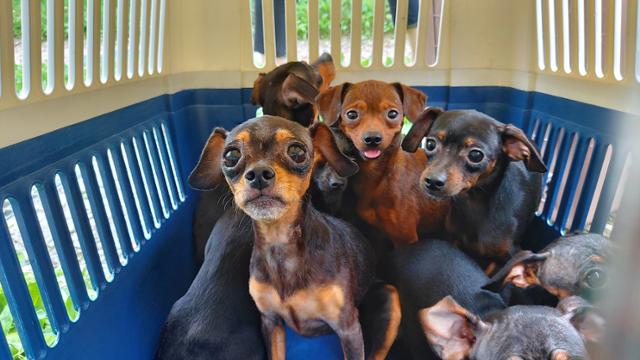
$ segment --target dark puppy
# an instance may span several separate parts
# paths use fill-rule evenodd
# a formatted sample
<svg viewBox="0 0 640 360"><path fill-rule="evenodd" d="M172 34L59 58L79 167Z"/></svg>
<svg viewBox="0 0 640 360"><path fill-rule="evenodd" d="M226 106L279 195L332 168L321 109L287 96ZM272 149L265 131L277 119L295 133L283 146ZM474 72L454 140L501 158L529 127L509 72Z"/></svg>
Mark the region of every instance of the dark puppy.
<svg viewBox="0 0 640 360"><path fill-rule="evenodd" d="M423 192L423 196L434 199L446 199L451 201L451 210L447 216L446 227L450 237L464 249L475 256L491 260L505 261L517 247L525 229L533 217L541 196L542 174L547 170L535 146L521 130L511 125L506 125L482 113L472 110L456 110L444 112L438 109L430 108L423 113L403 140L402 147L405 151L415 152L426 136L426 145L422 153L426 154L425 168L419 178L419 185Z"/></svg>
<svg viewBox="0 0 640 360"><path fill-rule="evenodd" d="M423 93L410 87L397 83L391 84L372 80L353 84L347 83L329 88L318 96L317 101L318 107L326 123L339 128L350 140L356 149L360 171L350 179L348 189L355 199L353 212L376 231L371 233L382 234L392 242L395 247L414 243L420 238L419 234L436 234L443 229L445 216L448 211L448 202L422 196L420 188L416 186L420 174L424 168L426 157L423 153L408 154L400 148L402 127L404 116L414 121L424 108L426 97Z"/></svg>
<svg viewBox="0 0 640 360"><path fill-rule="evenodd" d="M317 111L314 101L320 90L326 89L335 77L335 68L331 55L324 53L311 65L304 62L290 62L277 67L269 73L261 73L254 83L252 95L252 104L263 106L263 114L278 116L297 122L305 126L311 125L316 117Z"/></svg>
<svg viewBox="0 0 640 360"><path fill-rule="evenodd" d="M249 265L254 235L250 218L237 209L229 209L216 224L207 245L206 259L186 294L175 303L166 321L156 358L169 360L186 359L266 359L266 352L264 347L259 324L260 315L248 293Z"/></svg>
<svg viewBox="0 0 640 360"><path fill-rule="evenodd" d="M263 114L280 116L307 126L316 120L317 112L314 101L320 90L327 88L335 76L335 67L330 54L324 53L311 65L304 62L290 62L277 67L268 73L261 73L254 83L252 94L252 102L263 107ZM217 220L228 208L232 207L232 197L227 186L223 185L202 193L195 209L193 227L195 256L197 264L202 263L207 240L213 227Z"/></svg>
<svg viewBox="0 0 640 360"><path fill-rule="evenodd" d="M510 283L522 288L526 288L533 285L540 285L548 291L561 299L574 295L578 295L589 300L597 300L604 294L607 288L607 267L612 249L611 242L600 234L580 234L556 239L539 253L534 253L530 251L522 251L518 253L493 277L491 282L486 288L497 292L503 286Z"/></svg>
<svg viewBox="0 0 640 360"><path fill-rule="evenodd" d="M597 340L601 336L603 321L599 314L581 298L575 297L562 300L556 308L541 306L513 306L483 318L459 305L452 297L447 296L435 305L420 311L419 316L424 333L429 342L441 358L447 360L461 360L465 359L492 360L506 359L515 360L544 360L589 359L585 342Z"/></svg>
<svg viewBox="0 0 640 360"><path fill-rule="evenodd" d="M602 317L582 299L576 297L568 298L558 305L558 309L540 306L518 306L507 308L499 295L481 288L489 279L473 260L447 242L434 240L419 242L395 251L391 254L389 266L390 275L400 294L403 314L397 350L401 353L400 359L474 359L483 360L512 359L554 359L587 358L584 341L598 340L602 330Z"/></svg>
<svg viewBox="0 0 640 360"><path fill-rule="evenodd" d="M349 176L357 171L357 165L340 152L330 130L321 124L309 130L283 118L264 116L239 125L228 134L218 128L210 138L199 162L189 179L190 183L201 189L211 188L226 180L233 192L236 205L252 218L256 237L251 260L249 290L261 314L264 339L271 358L284 358L284 323L305 336L319 335L333 329L341 339L345 357L349 359L363 359L365 353L363 337L356 306L362 301L373 280L374 256L366 241L353 227L342 221L319 212L311 206L307 196L313 168L318 159L322 158L342 176ZM375 358L383 358L394 339L399 319L399 308L384 308L379 311L388 313L389 325L382 347L371 352Z"/></svg>

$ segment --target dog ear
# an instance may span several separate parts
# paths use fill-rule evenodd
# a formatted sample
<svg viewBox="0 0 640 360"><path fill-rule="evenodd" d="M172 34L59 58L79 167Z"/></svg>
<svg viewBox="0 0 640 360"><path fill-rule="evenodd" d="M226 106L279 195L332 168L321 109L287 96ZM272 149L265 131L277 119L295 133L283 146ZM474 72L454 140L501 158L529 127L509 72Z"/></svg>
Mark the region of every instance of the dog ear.
<svg viewBox="0 0 640 360"><path fill-rule="evenodd" d="M409 152L413 153L416 151L423 139L429 132L436 118L444 112L442 109L433 107L427 107L416 119L408 133L404 138L401 145L403 150Z"/></svg>
<svg viewBox="0 0 640 360"><path fill-rule="evenodd" d="M330 84L334 79L336 74L335 66L332 58L330 54L325 52L326 53L321 54L317 60L312 64L312 67L317 70L322 79L322 83L320 86L320 91L323 91L329 88Z"/></svg>
<svg viewBox="0 0 640 360"><path fill-rule="evenodd" d="M200 158L194 169L188 177L188 182L191 187L198 190L211 190L224 181L224 176L221 168L222 154L227 133L223 128L216 128L209 138L203 150Z"/></svg>
<svg viewBox="0 0 640 360"><path fill-rule="evenodd" d="M527 169L530 171L543 173L547 171L547 169L536 147L528 138L521 129L509 124L501 126L502 139L503 143L502 147L505 154L512 160L517 161L523 160Z"/></svg>
<svg viewBox="0 0 640 360"><path fill-rule="evenodd" d="M350 83L345 83L340 85L334 86L320 92L316 99L316 104L324 122L329 126L333 125L338 119L340 114L343 98L344 100L344 95L350 86Z"/></svg>
<svg viewBox="0 0 640 360"><path fill-rule="evenodd" d="M405 85L400 83L392 83L398 93L403 104L403 112L406 117L413 123L418 117L420 113L424 110L427 97L424 93L411 87Z"/></svg>
<svg viewBox="0 0 640 360"><path fill-rule="evenodd" d="M539 284L539 280L537 275L541 265L549 255L546 253L539 254L529 251L520 251L511 258L504 267L499 270L483 288L495 292L499 292L501 288L509 282L520 288L525 288L531 285Z"/></svg>
<svg viewBox="0 0 640 360"><path fill-rule="evenodd" d="M585 341L592 342L599 342L602 338L604 333L605 321L602 315L590 304L584 299L578 296L571 296L561 300L556 307L563 315L579 332Z"/></svg>
<svg viewBox="0 0 640 360"><path fill-rule="evenodd" d="M313 140L313 144L316 156L315 162L326 161L341 177L349 177L355 174L359 169L358 165L353 160L348 157L340 150L333 134L327 125L320 123L315 123L310 129L310 133Z"/></svg>
<svg viewBox="0 0 640 360"><path fill-rule="evenodd" d="M488 328L487 324L483 322L476 316L458 304L450 295L441 300L434 306L420 310L418 316L423 331L428 341L433 349L442 359L455 360L460 360L468 358L478 334Z"/></svg>
<svg viewBox="0 0 640 360"><path fill-rule="evenodd" d="M290 73L282 84L282 94L285 104L289 107L293 107L299 104L313 103L318 93L318 89L312 84L298 76L292 73Z"/></svg>
<svg viewBox="0 0 640 360"><path fill-rule="evenodd" d="M264 73L260 73L254 82L251 97L251 103L254 105L258 105L262 106L262 99L260 94L262 85L263 85L263 81L266 74Z"/></svg>

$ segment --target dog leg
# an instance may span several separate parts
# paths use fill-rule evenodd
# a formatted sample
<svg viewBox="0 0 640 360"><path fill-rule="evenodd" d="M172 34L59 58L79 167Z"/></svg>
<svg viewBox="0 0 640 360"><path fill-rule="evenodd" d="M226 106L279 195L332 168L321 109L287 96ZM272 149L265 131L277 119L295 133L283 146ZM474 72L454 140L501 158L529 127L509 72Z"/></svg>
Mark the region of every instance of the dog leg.
<svg viewBox="0 0 640 360"><path fill-rule="evenodd" d="M334 330L340 338L343 352L346 360L363 360L365 359L363 335L361 326L358 320L358 310L355 307L344 316L344 320L340 322L339 326Z"/></svg>
<svg viewBox="0 0 640 360"><path fill-rule="evenodd" d="M360 306L360 316L367 352L367 359L378 360L382 360L386 358L397 336L401 318L401 313L399 297L398 293L395 287L381 283L377 283L371 286Z"/></svg>
<svg viewBox="0 0 640 360"><path fill-rule="evenodd" d="M262 325L262 330L269 359L272 360L285 360L285 330L280 318L261 315Z"/></svg>

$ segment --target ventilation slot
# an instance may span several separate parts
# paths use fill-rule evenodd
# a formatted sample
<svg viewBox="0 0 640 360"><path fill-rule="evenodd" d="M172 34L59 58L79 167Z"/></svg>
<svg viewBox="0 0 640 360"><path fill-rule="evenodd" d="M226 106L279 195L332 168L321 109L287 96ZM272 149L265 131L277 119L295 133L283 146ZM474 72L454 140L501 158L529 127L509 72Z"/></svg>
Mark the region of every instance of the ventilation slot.
<svg viewBox="0 0 640 360"><path fill-rule="evenodd" d="M158 154L156 151L156 147L152 144L149 136L149 132L145 131L143 133L143 139L148 160L151 167L152 178L157 195L158 194L163 214L165 219L168 219L170 214L169 209L167 190L164 182L161 182L159 173L160 167L160 162Z"/></svg>
<svg viewBox="0 0 640 360"><path fill-rule="evenodd" d="M170 163L173 176L176 187L179 195L180 201L184 201L185 195L182 184L180 180L181 179L179 171L177 165L177 161L175 157L175 153L170 139L170 135L168 130L164 123L161 124L162 133L169 158L169 163Z"/></svg>
<svg viewBox="0 0 640 360"><path fill-rule="evenodd" d="M142 184L149 208L150 208L154 226L157 230L161 225L160 214L161 211L158 202L157 194L151 189L151 184L153 181L150 174L150 170L148 167L149 162L145 152L140 149L137 138L134 137L132 140L135 157L139 171L141 175Z"/></svg>
<svg viewBox="0 0 640 360"><path fill-rule="evenodd" d="M32 260L28 253L27 245L24 241L22 234L26 232L24 219L20 213L15 200L11 199L7 199L3 201L3 208L4 220L13 245L13 252L15 253L24 280L26 284L29 296L37 319L36 331L41 331L40 336L44 336L45 343L49 346L54 345L57 341L58 335L50 320L50 315L52 310L47 308L47 304L41 291L42 283L42 279L37 282L37 276L32 266ZM22 308L18 311L28 311ZM29 327L33 327L32 323Z"/></svg>
<svg viewBox="0 0 640 360"><path fill-rule="evenodd" d="M604 237L610 237L613 229L616 217L617 217L620 206L629 175L629 171L632 163L630 154L628 154L625 160L624 166L618 182L616 188L614 197L611 206L606 224L603 233Z"/></svg>
<svg viewBox="0 0 640 360"><path fill-rule="evenodd" d="M107 151L107 156L112 177L117 196L118 201L122 210L124 220L132 249L136 252L140 250L140 240L143 236L136 236L136 233L130 220L133 213L136 212L135 208L135 202L131 201L128 205L125 200L123 187L125 186L124 180L119 176L114 156L110 148ZM135 229L139 229L140 223L139 221ZM128 198L131 196L131 192L127 191ZM125 178L127 175L123 173Z"/></svg>
<svg viewBox="0 0 640 360"><path fill-rule="evenodd" d="M52 263L58 285L69 319L73 321L77 320L79 316L78 308L77 304L73 302L67 280L67 275L63 269L60 254L63 253L59 245L55 243L53 237L49 223L49 219L52 219L49 203L45 208L46 199L40 195L44 191L38 186L34 185L31 191L31 195L33 203L37 216L40 227L50 259Z"/></svg>
<svg viewBox="0 0 640 360"><path fill-rule="evenodd" d="M143 203L141 199L143 195L141 188L142 188L142 181L136 168L132 167L133 158L128 148L123 142L121 145L121 151L134 200L138 212L140 223L145 239L150 239L151 235L151 224L150 211L148 207L148 203Z"/></svg>
<svg viewBox="0 0 640 360"><path fill-rule="evenodd" d="M118 230L114 221L114 210L119 204L110 204L110 199L107 195L103 178L102 164L99 164L97 159L94 155L92 158L92 166L95 176L106 215L109 224L109 228L113 238L113 241L120 265L126 265L127 261L127 257L125 239L121 238L122 232ZM112 209L112 205L115 207Z"/></svg>
<svg viewBox="0 0 640 360"><path fill-rule="evenodd" d="M162 136L159 131L157 127L153 127L153 133L154 143L157 151L160 156L160 166L161 164L163 178L169 195L172 207L174 210L177 209L178 203L175 185L172 177L169 171L169 162L167 149L165 148L164 144L161 140Z"/></svg>
<svg viewBox="0 0 640 360"><path fill-rule="evenodd" d="M564 128L560 128L560 129L556 131L556 139L552 150L552 154L550 160L547 161L548 166L548 170L544 178L544 187L541 199L536 215L540 215L543 213L545 206L547 197L550 190L550 185L553 181L554 173L558 157L563 140L565 131Z"/></svg>
<svg viewBox="0 0 640 360"><path fill-rule="evenodd" d="M582 194L583 189L593 156L596 143L594 138L590 138L588 141L585 155L581 167L580 173L574 186L569 206L569 210L561 230L563 234L569 233L572 227L578 204Z"/></svg>
<svg viewBox="0 0 640 360"><path fill-rule="evenodd" d="M562 200L573 162L579 137L577 133L573 133L572 139L568 153L566 157L566 161L562 164L561 173L561 177L557 180L560 181L556 184L556 188L554 196L554 201L552 205L552 211L549 218L548 217L548 222L550 225L555 224Z"/></svg>
<svg viewBox="0 0 640 360"><path fill-rule="evenodd" d="M63 179L61 174L56 174L54 178L59 200L63 211L67 227L69 233L72 241L74 250L80 269L84 283L89 299L94 300L97 298L97 283L89 271L85 257L87 251L86 247L81 245L69 202L67 196L69 185L65 178L63 183Z"/></svg>
<svg viewBox="0 0 640 360"><path fill-rule="evenodd" d="M611 161L613 153L613 147L609 144L606 148L603 161L601 166L597 177L597 181L589 204L588 205L588 210L583 227L584 231L589 232L591 228L593 221L602 192Z"/></svg>

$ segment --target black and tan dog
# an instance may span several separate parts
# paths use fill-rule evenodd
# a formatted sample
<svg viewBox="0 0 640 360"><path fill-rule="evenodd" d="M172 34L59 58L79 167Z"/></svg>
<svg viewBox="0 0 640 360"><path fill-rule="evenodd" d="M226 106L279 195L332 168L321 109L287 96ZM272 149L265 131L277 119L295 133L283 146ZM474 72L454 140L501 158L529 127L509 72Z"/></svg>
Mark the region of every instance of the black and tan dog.
<svg viewBox="0 0 640 360"><path fill-rule="evenodd" d="M334 330L340 338L346 359L363 359L365 355L364 340L357 309L374 280L375 257L367 242L357 230L345 222L322 213L312 207L307 195L315 163L322 158L342 176L350 176L358 170L357 165L341 153L329 128L321 124L309 129L280 117L265 116L245 122L228 133L221 129L216 129L206 145L200 161L188 180L196 188L209 189L226 180L234 195L235 204L254 220L255 239L250 268L249 291L261 313L263 334L270 358L284 358L284 323L302 335L311 336ZM400 319L399 303L394 289L387 286L391 301L376 313L388 325L370 352L372 358L384 358L395 337Z"/></svg>
<svg viewBox="0 0 640 360"><path fill-rule="evenodd" d="M521 288L526 288L538 284L560 299L575 295L594 301L599 300L606 291L608 279L607 274L613 247L610 241L600 234L577 234L556 239L537 254L530 251L521 251L514 255L501 270L496 273L489 284L485 288L497 291L503 286L510 283Z"/></svg>
<svg viewBox="0 0 640 360"><path fill-rule="evenodd" d="M396 250L389 257L388 269L401 297L403 314L401 329L396 348L402 359L435 359L458 360L467 359L488 360L511 359L588 359L586 346L599 342L603 331L603 319L598 311L581 298L575 297L565 298L555 307L523 305L507 307L501 296L482 288L490 280L475 262L448 242L437 240L427 240Z"/></svg>
<svg viewBox="0 0 640 360"><path fill-rule="evenodd" d="M335 68L332 57L324 52L312 65L305 62L290 62L279 66L267 73L261 73L255 81L251 97L252 104L262 106L263 114L280 116L308 127L316 120L318 112L315 105L315 98L321 90L327 88L335 76ZM226 186L220 186L202 193L195 210L193 227L194 249L197 264L201 264L204 258L205 247L210 234L216 222L226 210L232 207L232 198ZM327 194L333 194L335 189L329 188Z"/></svg>
<svg viewBox="0 0 640 360"><path fill-rule="evenodd" d="M419 178L419 185L423 190L423 197L450 200L451 208L446 221L447 234L465 250L482 259L504 261L517 250L520 239L533 216L541 197L542 175L546 168L535 146L519 128L501 123L485 114L472 110L456 110L444 112L433 107L424 111L403 140L402 147L405 151L415 152L426 136L425 150L419 152L426 154L425 168Z"/></svg>

